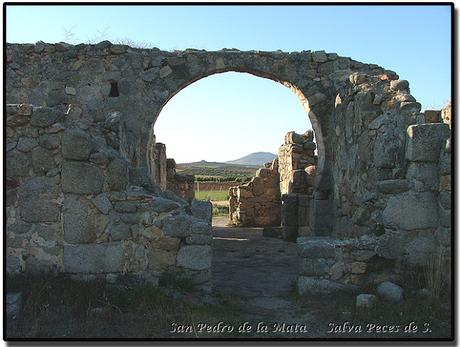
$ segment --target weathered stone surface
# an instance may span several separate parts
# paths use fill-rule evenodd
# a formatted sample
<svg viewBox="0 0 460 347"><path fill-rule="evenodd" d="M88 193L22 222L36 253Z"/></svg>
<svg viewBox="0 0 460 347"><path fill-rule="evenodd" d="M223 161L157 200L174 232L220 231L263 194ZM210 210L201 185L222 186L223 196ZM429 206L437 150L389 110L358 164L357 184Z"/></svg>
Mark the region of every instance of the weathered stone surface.
<svg viewBox="0 0 460 347"><path fill-rule="evenodd" d="M412 241L408 243L406 247L404 259L410 266L421 266L426 264L432 257L434 250L435 242L434 237L430 235L431 236L424 236L418 237Z"/></svg>
<svg viewBox="0 0 460 347"><path fill-rule="evenodd" d="M212 229L211 225L201 220L194 220L191 225L190 228L190 232L192 235L197 234L204 234L211 235L212 233Z"/></svg>
<svg viewBox="0 0 460 347"><path fill-rule="evenodd" d="M313 277L303 276L299 276L297 284L298 293L301 295L327 295L342 292L353 292L358 288L352 285L347 285L329 280L325 279L320 279Z"/></svg>
<svg viewBox="0 0 460 347"><path fill-rule="evenodd" d="M14 150L7 152L6 161L7 159L6 168L6 173L8 177L23 177L28 176L31 162L28 155L17 150Z"/></svg>
<svg viewBox="0 0 460 347"><path fill-rule="evenodd" d="M392 179L390 180L386 180L377 182L377 188L379 192L390 194L398 193L407 191L409 188L409 182L405 179Z"/></svg>
<svg viewBox="0 0 460 347"><path fill-rule="evenodd" d="M58 134L44 134L39 137L39 143L42 147L50 150L59 148L60 144L61 144L60 137Z"/></svg>
<svg viewBox="0 0 460 347"><path fill-rule="evenodd" d="M90 136L86 132L82 130L77 128L69 129L63 132L62 139L62 151L63 157L67 159L78 160L87 160L89 156L92 149L92 144Z"/></svg>
<svg viewBox="0 0 460 347"><path fill-rule="evenodd" d="M89 274L120 272L123 270L124 260L124 256L122 244L119 242L114 242L110 243L90 244L86 245L64 246L64 271L70 273L85 273Z"/></svg>
<svg viewBox="0 0 460 347"><path fill-rule="evenodd" d="M53 154L50 150L45 149L41 147L37 147L32 150L32 164L35 172L41 174L45 174L56 166L54 159Z"/></svg>
<svg viewBox="0 0 460 347"><path fill-rule="evenodd" d="M398 303L402 301L403 299L403 289L399 286L391 282L386 281L378 285L377 290L377 295L386 300L394 303Z"/></svg>
<svg viewBox="0 0 460 347"><path fill-rule="evenodd" d="M212 236L209 232L209 234L199 234L193 233L185 239L187 244L207 245L211 244L212 240Z"/></svg>
<svg viewBox="0 0 460 347"><path fill-rule="evenodd" d="M177 253L174 251L170 251L162 249L156 248L152 248L148 253L148 268L156 272L161 272L175 265Z"/></svg>
<svg viewBox="0 0 460 347"><path fill-rule="evenodd" d="M135 202L125 201L119 201L121 202L116 202L114 207L117 212L121 212L132 213L136 212L137 208L136 204Z"/></svg>
<svg viewBox="0 0 460 347"><path fill-rule="evenodd" d="M434 228L437 226L438 220L436 200L434 194L430 192L426 192L418 193L410 191L389 197L387 204L382 214L384 225L388 227L408 230L419 229Z"/></svg>
<svg viewBox="0 0 460 347"><path fill-rule="evenodd" d="M203 201L193 200L191 204L191 211L193 216L197 218L201 219L209 223L211 223L212 217L212 204L208 201Z"/></svg>
<svg viewBox="0 0 460 347"><path fill-rule="evenodd" d="M370 309L374 307L377 301L377 297L375 295L371 294L361 294L356 297L356 308L359 309Z"/></svg>
<svg viewBox="0 0 460 347"><path fill-rule="evenodd" d="M22 294L19 292L8 292L10 293L6 293L6 302L5 304L6 308L6 312L8 316L17 316L19 315L22 308Z"/></svg>
<svg viewBox="0 0 460 347"><path fill-rule="evenodd" d="M39 177L35 177L25 181L19 188L19 200L21 217L27 222L54 222L59 220L60 210L60 206L56 200L59 196L59 190L52 178Z"/></svg>
<svg viewBox="0 0 460 347"><path fill-rule="evenodd" d="M410 162L407 169L406 178L408 179L417 181L421 183L421 190L437 190L439 185L439 176L438 167L436 163Z"/></svg>
<svg viewBox="0 0 460 347"><path fill-rule="evenodd" d="M177 202L159 197L153 197L152 204L151 202L152 210L155 212L160 213L169 212L176 209L180 206Z"/></svg>
<svg viewBox="0 0 460 347"><path fill-rule="evenodd" d="M438 161L441 149L445 141L450 135L448 124L434 123L432 124L422 124L409 126L407 130L406 159L413 161L437 162Z"/></svg>
<svg viewBox="0 0 460 347"><path fill-rule="evenodd" d="M322 276L328 274L329 269L329 265L326 259L321 258L317 259L314 259L306 258L301 260L300 270L300 274L302 275L311 276Z"/></svg>
<svg viewBox="0 0 460 347"><path fill-rule="evenodd" d="M115 159L108 165L107 170L107 182L110 189L116 191L124 190L128 183L128 167L126 161L119 159Z"/></svg>
<svg viewBox="0 0 460 347"><path fill-rule="evenodd" d="M25 137L20 137L15 148L22 152L28 152L30 151L37 146L38 146L38 142L35 138Z"/></svg>
<svg viewBox="0 0 460 347"><path fill-rule="evenodd" d="M117 241L127 239L130 235L131 234L129 225L126 224L122 222L118 222L120 223L112 224L110 227L110 233L113 241Z"/></svg>
<svg viewBox="0 0 460 347"><path fill-rule="evenodd" d="M30 120L30 125L38 127L47 127L59 121L63 118L63 113L54 108L48 107L42 107L34 109L34 110Z"/></svg>
<svg viewBox="0 0 460 347"><path fill-rule="evenodd" d="M64 161L62 164L62 188L65 193L86 194L98 194L101 192L104 181L103 173L101 169L90 164L79 162Z"/></svg>
<svg viewBox="0 0 460 347"><path fill-rule="evenodd" d="M92 198L91 200L95 206L100 212L107 215L112 208L112 205L106 193L102 193Z"/></svg>
<svg viewBox="0 0 460 347"><path fill-rule="evenodd" d="M390 88L393 90L408 90L409 86L409 85L408 81L404 80L393 80L391 81L390 82Z"/></svg>
<svg viewBox="0 0 460 347"><path fill-rule="evenodd" d="M64 231L64 240L69 243L75 244L82 243L89 243L94 241L96 236L94 211L92 211L88 201L82 197L66 194L64 201L63 211L64 225L63 223Z"/></svg>
<svg viewBox="0 0 460 347"><path fill-rule="evenodd" d="M165 236L176 237L185 237L190 235L191 231L191 227L193 220L193 218L187 215L177 215L175 216L167 217L163 222L163 233Z"/></svg>
<svg viewBox="0 0 460 347"><path fill-rule="evenodd" d="M323 237L297 237L297 243L300 256L308 258L331 258L335 257L335 247L332 239Z"/></svg>
<svg viewBox="0 0 460 347"><path fill-rule="evenodd" d="M212 255L210 246L192 245L184 246L179 249L177 256L177 266L178 266L195 270L202 270L210 268Z"/></svg>

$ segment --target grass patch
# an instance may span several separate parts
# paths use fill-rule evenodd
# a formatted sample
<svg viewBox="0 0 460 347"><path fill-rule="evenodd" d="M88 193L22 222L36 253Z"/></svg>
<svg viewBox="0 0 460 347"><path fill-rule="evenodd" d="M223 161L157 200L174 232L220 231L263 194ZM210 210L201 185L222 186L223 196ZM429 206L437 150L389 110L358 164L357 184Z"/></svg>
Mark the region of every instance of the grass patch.
<svg viewBox="0 0 460 347"><path fill-rule="evenodd" d="M187 290L187 284L175 282L169 278L163 278L162 282L167 288L152 285L116 284L109 284L103 281L81 282L73 281L64 276L51 277L47 276L27 277L21 276L8 278L7 283L8 291L20 291L23 297L23 309L18 317L7 321L6 337L33 338L126 338L196 337L195 333L179 334L169 333L173 323L195 326L199 322L216 323L220 321L238 322L237 303L232 298L221 298L218 304L204 304L200 299L200 293L186 292L179 294L170 287ZM176 295L169 295L172 290Z"/></svg>
<svg viewBox="0 0 460 347"><path fill-rule="evenodd" d="M212 215L215 216L227 216L229 213L228 207L220 207L214 206L212 210Z"/></svg>
<svg viewBox="0 0 460 347"><path fill-rule="evenodd" d="M195 190L195 199L199 200L214 201L219 201L228 200L229 198L228 191L226 190L200 190L199 192Z"/></svg>

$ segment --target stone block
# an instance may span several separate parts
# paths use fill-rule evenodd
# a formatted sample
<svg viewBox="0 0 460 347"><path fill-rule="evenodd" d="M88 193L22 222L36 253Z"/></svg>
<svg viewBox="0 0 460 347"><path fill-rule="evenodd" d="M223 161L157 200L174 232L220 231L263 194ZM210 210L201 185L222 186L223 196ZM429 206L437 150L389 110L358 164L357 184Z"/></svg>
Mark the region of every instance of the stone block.
<svg viewBox="0 0 460 347"><path fill-rule="evenodd" d="M211 234L198 234L194 233L187 237L186 238L186 243L189 244L205 245L209 245L212 243L212 239L213 239Z"/></svg>
<svg viewBox="0 0 460 347"><path fill-rule="evenodd" d="M86 194L99 194L102 189L104 181L104 176L101 169L88 163L64 161L62 164L62 188L65 193Z"/></svg>
<svg viewBox="0 0 460 347"><path fill-rule="evenodd" d="M123 240L129 238L131 234L130 227L129 225L122 222L118 222L110 225L109 229L112 240L113 241L118 241Z"/></svg>
<svg viewBox="0 0 460 347"><path fill-rule="evenodd" d="M102 193L92 198L91 200L97 209L102 213L107 215L112 208L112 205L106 193Z"/></svg>
<svg viewBox="0 0 460 347"><path fill-rule="evenodd" d="M326 200L312 199L310 207L310 226L316 235L323 236L331 234L332 227L334 222L333 211L330 200Z"/></svg>
<svg viewBox="0 0 460 347"><path fill-rule="evenodd" d="M377 292L378 296L384 299L393 303L398 303L402 301L403 299L403 289L399 286L391 282L387 281L382 283L377 286Z"/></svg>
<svg viewBox="0 0 460 347"><path fill-rule="evenodd" d="M321 276L328 275L329 273L329 265L326 259L322 258L315 259L309 258L303 258L300 263L300 270L299 270L301 275L310 276Z"/></svg>
<svg viewBox="0 0 460 347"><path fill-rule="evenodd" d="M25 153L23 153L17 150L13 150L6 153L6 173L7 177L24 177L28 176L30 169L31 165L31 161L29 156Z"/></svg>
<svg viewBox="0 0 460 347"><path fill-rule="evenodd" d="M174 266L176 261L177 252L165 250L163 249L154 248L148 251L148 269L158 273L164 272L166 270L170 267Z"/></svg>
<svg viewBox="0 0 460 347"><path fill-rule="evenodd" d="M366 263L364 262L354 262L350 264L351 272L351 273L356 274L362 274L366 272Z"/></svg>
<svg viewBox="0 0 460 347"><path fill-rule="evenodd" d="M65 246L64 245L63 259L64 267L64 271L68 273L81 273L92 274L121 272L124 266L125 258L121 242L113 242L111 243L105 243Z"/></svg>
<svg viewBox="0 0 460 347"><path fill-rule="evenodd" d="M312 258L335 258L335 247L334 242L332 239L324 237L298 237L297 240L298 252L301 257Z"/></svg>
<svg viewBox="0 0 460 347"><path fill-rule="evenodd" d="M42 177L34 177L24 182L20 187L18 197L19 197L20 213L24 221L29 222L54 222L59 220L60 212L60 206L56 200L60 195L58 187L52 178Z"/></svg>
<svg viewBox="0 0 460 347"><path fill-rule="evenodd" d="M38 141L41 147L51 150L59 148L61 144L60 136L56 134L45 134L40 136Z"/></svg>
<svg viewBox="0 0 460 347"><path fill-rule="evenodd" d="M89 243L94 241L96 237L95 222L95 216L87 199L74 195L66 194L64 201L63 211L64 225L63 223L64 231L64 240L69 243L75 244L82 243Z"/></svg>
<svg viewBox="0 0 460 347"><path fill-rule="evenodd" d="M330 267L329 272L330 278L333 280L337 280L341 278L342 278L346 271L346 267L344 263L342 262L337 262Z"/></svg>
<svg viewBox="0 0 460 347"><path fill-rule="evenodd" d="M389 179L391 180L386 180L380 181L376 183L377 190L382 193L391 194L404 192L408 190L409 188L409 184L408 180L404 179Z"/></svg>
<svg viewBox="0 0 460 347"><path fill-rule="evenodd" d="M385 227L408 230L434 228L438 226L438 220L437 205L435 195L431 192L421 192L419 193L411 191L391 196L388 200L385 208L382 214L384 225Z"/></svg>
<svg viewBox="0 0 460 347"><path fill-rule="evenodd" d="M35 138L27 137L22 137L18 140L16 148L20 151L23 152L28 152L32 150L34 148L38 146L38 142Z"/></svg>
<svg viewBox="0 0 460 347"><path fill-rule="evenodd" d="M154 212L158 213L162 213L169 212L176 209L180 207L180 205L176 202L175 201L159 197L153 196L155 197L152 197L151 207Z"/></svg>
<svg viewBox="0 0 460 347"><path fill-rule="evenodd" d="M406 178L410 180L414 180L420 182L423 190L437 190L439 185L439 180L438 167L436 163L416 162L410 162L407 169Z"/></svg>
<svg viewBox="0 0 460 347"><path fill-rule="evenodd" d="M35 173L41 174L45 174L56 166L53 155L52 151L46 149L41 147L37 147L32 150L32 162L33 168Z"/></svg>
<svg viewBox="0 0 460 347"><path fill-rule="evenodd" d="M137 208L137 206L136 202L128 201L118 201L120 202L115 202L115 203L114 207L115 211L125 213L132 213L136 212Z"/></svg>
<svg viewBox="0 0 460 347"><path fill-rule="evenodd" d="M192 215L196 218L201 219L205 221L210 224L212 221L212 204L208 201L203 201L193 200L191 204L191 209Z"/></svg>
<svg viewBox="0 0 460 347"><path fill-rule="evenodd" d="M297 284L297 287L299 295L325 295L336 294L342 292L349 292L351 293L356 291L357 287L353 285L345 284L340 283L326 279L319 279L314 277L304 276L299 276Z"/></svg>
<svg viewBox="0 0 460 347"><path fill-rule="evenodd" d="M209 269L211 266L211 261L212 255L210 246L198 245L188 245L180 248L177 255L177 266L186 268L194 270L200 270Z"/></svg>
<svg viewBox="0 0 460 347"><path fill-rule="evenodd" d="M165 236L174 237L185 237L190 235L191 231L191 227L193 220L193 218L187 215L176 215L168 217L163 220L163 227L162 231ZM209 227L206 223L202 223L205 224L209 229Z"/></svg>
<svg viewBox="0 0 460 347"><path fill-rule="evenodd" d="M35 109L34 108L30 121L30 125L37 127L47 127L61 120L65 117L63 113L54 108L46 107L40 107Z"/></svg>
<svg viewBox="0 0 460 347"><path fill-rule="evenodd" d="M107 182L110 190L119 191L126 189L128 182L128 166L126 161L121 159L115 159L107 166Z"/></svg>
<svg viewBox="0 0 460 347"><path fill-rule="evenodd" d="M62 136L62 154L65 159L80 160L87 160L92 150L93 145L92 144L91 139L88 133L78 128L74 128L65 130Z"/></svg>
<svg viewBox="0 0 460 347"><path fill-rule="evenodd" d="M449 125L441 123L434 123L432 124L422 124L409 126L407 130L406 151L406 159L412 161L437 162L439 158L441 149L447 139L450 135Z"/></svg>
<svg viewBox="0 0 460 347"><path fill-rule="evenodd" d="M430 235L428 236L420 236L409 242L406 246L404 255L404 259L408 266L424 266L431 258L435 248L435 241L434 236Z"/></svg>

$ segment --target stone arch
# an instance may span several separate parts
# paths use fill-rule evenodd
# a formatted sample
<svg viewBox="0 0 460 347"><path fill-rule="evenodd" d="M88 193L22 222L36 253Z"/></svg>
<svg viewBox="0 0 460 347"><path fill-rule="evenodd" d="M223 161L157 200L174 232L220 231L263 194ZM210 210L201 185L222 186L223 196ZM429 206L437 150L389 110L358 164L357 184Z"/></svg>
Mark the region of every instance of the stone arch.
<svg viewBox="0 0 460 347"><path fill-rule="evenodd" d="M321 177L324 167L324 158L325 146L322 134L321 125L315 112L310 108L308 100L301 90L290 81L282 80L274 75L269 73L264 73L260 71L253 70L242 67L230 67L226 69L216 69L206 74L197 77L182 84L170 94L168 96L160 106L152 118L153 120L150 126L153 130L156 121L159 117L164 106L178 93L192 84L202 79L216 74L220 74L228 72L234 72L247 73L253 76L271 80L275 82L279 83L288 88L297 96L312 125L315 134L315 138L318 148L318 177ZM155 135L151 130L149 142L152 143ZM152 172L152 168L150 166L148 171ZM147 154L150 159L152 154ZM150 160L147 165L152 165ZM153 146L149 146L150 150Z"/></svg>
<svg viewBox="0 0 460 347"><path fill-rule="evenodd" d="M374 64L367 64L322 51L283 52L247 51L228 49L211 52L193 49L169 52L153 49L134 49L127 46L102 42L96 45L7 45L7 98L9 103L27 103L48 106L65 106L70 123L86 129L97 126L113 115L120 123L106 140L128 162L131 184L144 187L150 184L148 167L152 125L165 103L180 90L199 79L216 73L228 71L246 72L285 84L296 92L307 109L320 141L318 145L322 157L320 163L322 175L318 175L314 198L321 210L330 213L321 220L326 220L343 236L368 233L377 224L382 224L381 212L385 207L385 197L377 189L377 182L405 177L407 162L404 154L407 125L414 124L422 106L410 95L408 81L400 81L397 74ZM118 93L111 93L111 88L115 83ZM48 63L51 55L54 64ZM24 80L23 75L31 76ZM20 68L21 74L15 73Z"/></svg>

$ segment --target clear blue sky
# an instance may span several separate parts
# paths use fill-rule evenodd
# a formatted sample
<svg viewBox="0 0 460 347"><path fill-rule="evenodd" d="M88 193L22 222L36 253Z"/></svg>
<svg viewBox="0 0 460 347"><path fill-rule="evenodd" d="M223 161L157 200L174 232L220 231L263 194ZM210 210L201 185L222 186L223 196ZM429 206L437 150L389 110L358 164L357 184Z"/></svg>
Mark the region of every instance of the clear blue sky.
<svg viewBox="0 0 460 347"><path fill-rule="evenodd" d="M110 6L16 6L7 8L7 41L32 43L37 41L81 43L96 42L107 39L113 42L126 39L167 50L194 48L213 50L224 48L295 51L308 50L325 50L363 62L374 63L397 72L401 79L409 80L412 93L422 105L423 109L440 108L450 99L451 61L450 10L448 6L217 6ZM239 73L225 73L200 80L183 90L166 105L155 127L158 140L166 143L168 156L175 157L178 162L197 160L230 160L254 151L276 152L285 132L291 130L302 131L311 127L295 95L286 88L271 81Z"/></svg>

